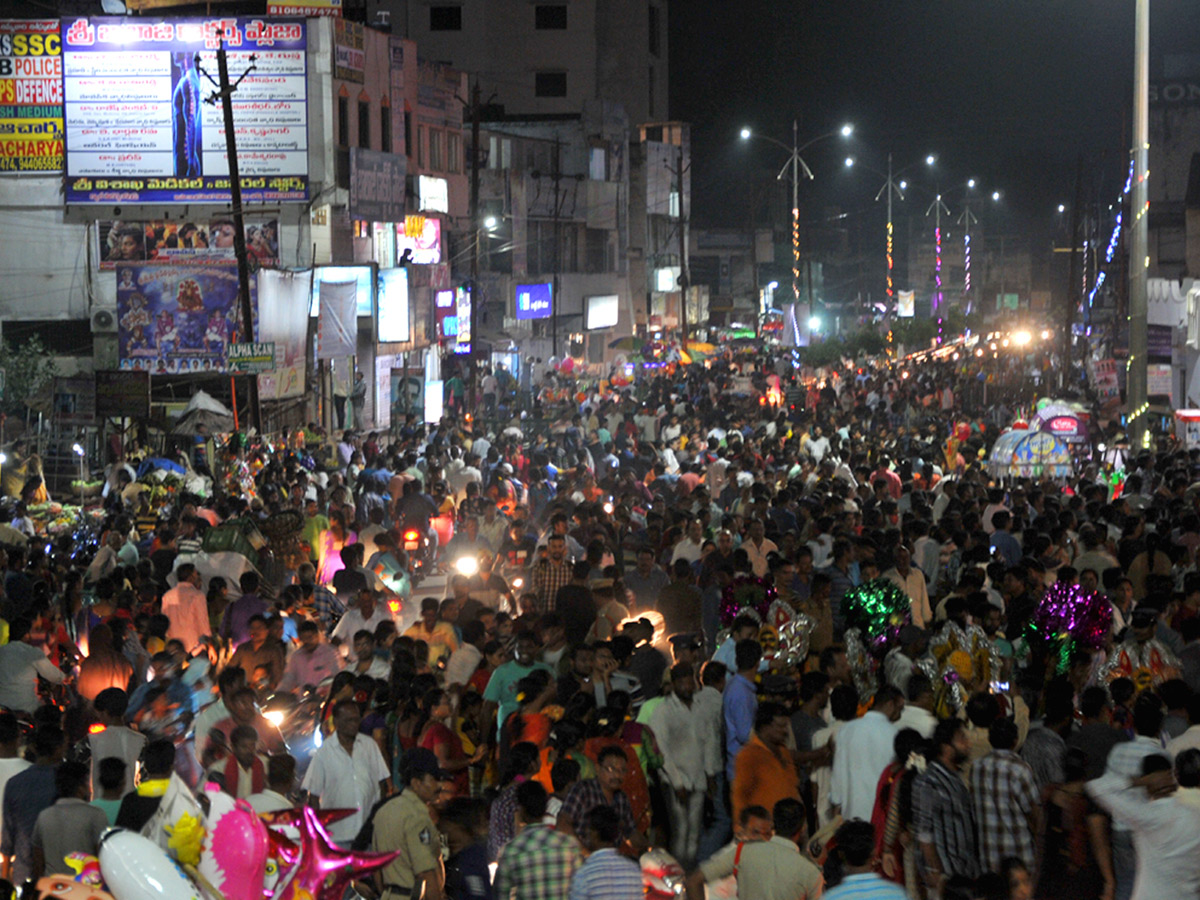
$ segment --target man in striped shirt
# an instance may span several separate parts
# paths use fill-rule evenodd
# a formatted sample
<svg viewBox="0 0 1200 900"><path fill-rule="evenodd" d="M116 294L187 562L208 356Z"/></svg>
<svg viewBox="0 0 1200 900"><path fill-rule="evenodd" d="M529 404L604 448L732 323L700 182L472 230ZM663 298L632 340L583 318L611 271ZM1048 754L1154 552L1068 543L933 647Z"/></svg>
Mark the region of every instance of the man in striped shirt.
<svg viewBox="0 0 1200 900"><path fill-rule="evenodd" d="M586 845L590 854L572 879L568 900L642 900L644 893L641 869L633 860L620 854L616 848L622 837L621 816L613 807L601 805L590 810L586 817Z"/></svg>
<svg viewBox="0 0 1200 900"><path fill-rule="evenodd" d="M918 777L913 792L916 830L922 875L930 893L939 897L946 881L955 874L974 879L979 875L971 799L959 772L968 755L970 745L962 720L949 719L940 721L933 734L934 755L925 773Z"/></svg>
<svg viewBox="0 0 1200 900"><path fill-rule="evenodd" d="M836 833L835 844L844 861L845 874L841 882L827 891L823 900L906 900L907 896L903 888L880 877L873 869L874 843L874 830L870 822L851 820L842 825Z"/></svg>
<svg viewBox="0 0 1200 900"><path fill-rule="evenodd" d="M1036 837L1041 827L1041 808L1039 792L1031 767L1014 752L1018 731L1014 720L1000 717L989 727L989 741L994 750L973 765L971 771L971 789L974 813L978 831L980 861L986 871L1000 872L1002 861L1007 857L1015 857L1021 860L1030 871L1034 871Z"/></svg>

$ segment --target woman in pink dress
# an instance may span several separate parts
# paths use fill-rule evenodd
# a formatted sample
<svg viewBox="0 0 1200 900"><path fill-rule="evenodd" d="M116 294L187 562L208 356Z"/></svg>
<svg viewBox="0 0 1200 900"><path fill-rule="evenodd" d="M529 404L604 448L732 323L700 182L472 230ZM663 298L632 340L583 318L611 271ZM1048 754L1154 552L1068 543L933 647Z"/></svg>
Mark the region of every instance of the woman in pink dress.
<svg viewBox="0 0 1200 900"><path fill-rule="evenodd" d="M357 537L355 532L351 531L347 525L344 514L339 510L330 510L330 526L323 536L319 551L319 563L317 573L318 583L325 585L330 583L336 573L344 568L340 552L346 545L354 543Z"/></svg>

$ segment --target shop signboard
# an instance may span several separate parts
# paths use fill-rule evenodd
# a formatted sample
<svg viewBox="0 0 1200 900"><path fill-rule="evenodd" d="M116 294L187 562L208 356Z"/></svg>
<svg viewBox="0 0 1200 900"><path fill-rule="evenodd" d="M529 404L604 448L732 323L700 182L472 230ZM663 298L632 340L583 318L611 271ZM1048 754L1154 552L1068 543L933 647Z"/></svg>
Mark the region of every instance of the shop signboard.
<svg viewBox="0 0 1200 900"><path fill-rule="evenodd" d="M306 26L304 20L241 17L182 19L64 17L62 21L62 93L65 127L66 204L227 203L231 200L227 149L222 104L204 102L215 92L208 77L217 78L216 50L224 45L231 77L239 81L232 98L243 203L307 200L308 194Z"/></svg>

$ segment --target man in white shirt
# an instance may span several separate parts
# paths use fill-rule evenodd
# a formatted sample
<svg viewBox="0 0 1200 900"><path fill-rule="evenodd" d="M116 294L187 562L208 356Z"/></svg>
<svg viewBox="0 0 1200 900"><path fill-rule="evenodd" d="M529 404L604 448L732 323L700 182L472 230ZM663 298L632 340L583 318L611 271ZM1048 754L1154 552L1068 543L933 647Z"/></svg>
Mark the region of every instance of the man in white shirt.
<svg viewBox="0 0 1200 900"><path fill-rule="evenodd" d="M809 455L815 463L820 463L829 451L830 447L830 442L828 438L822 434L821 426L815 426L812 432L812 436L807 443L807 450Z"/></svg>
<svg viewBox="0 0 1200 900"><path fill-rule="evenodd" d="M5 788L10 778L33 765L19 755L20 735L20 726L16 717L11 713L0 713L0 800L2 800ZM0 822L0 833L2 833L2 822ZM2 803L0 803L0 811L2 811Z"/></svg>
<svg viewBox="0 0 1200 900"><path fill-rule="evenodd" d="M925 739L931 739L939 719L932 712L935 699L931 679L921 671L912 675L908 680L906 699L903 709L895 724L897 733L907 728L915 730Z"/></svg>
<svg viewBox="0 0 1200 900"><path fill-rule="evenodd" d="M340 643L348 664L352 665L358 661L353 646L355 634L363 629L374 634L378 624L393 618L386 605L376 602L376 591L368 587L359 590L354 607L349 607L331 634L331 640L335 643Z"/></svg>
<svg viewBox="0 0 1200 900"><path fill-rule="evenodd" d="M16 616L10 624L10 642L0 647L0 705L14 712L25 712L31 714L41 705L37 693L37 680L39 676L53 684L61 684L65 677L64 673L51 663L43 650L24 642L32 624L28 616Z"/></svg>
<svg viewBox="0 0 1200 900"><path fill-rule="evenodd" d="M873 708L862 717L847 723L841 730L835 743L829 800L845 819L871 819L879 776L894 757L895 722L903 711L904 701L899 691L890 685L885 685L876 692Z"/></svg>
<svg viewBox="0 0 1200 900"><path fill-rule="evenodd" d="M1199 755L1193 750L1176 762L1181 790L1177 792L1175 776L1166 757L1153 754L1143 759L1142 774L1132 776L1110 772L1086 784L1086 789L1098 805L1110 813L1115 824L1132 833L1138 862L1130 896L1134 900L1182 900L1200 895L1200 809L1190 797L1180 796L1195 790L1200 781ZM1118 898L1122 888L1118 879Z"/></svg>
<svg viewBox="0 0 1200 900"><path fill-rule="evenodd" d="M701 521L697 518L689 522L686 535L675 546L671 559L672 564L679 559L684 559L691 563L699 562L703 540L703 533Z"/></svg>
<svg viewBox="0 0 1200 900"><path fill-rule="evenodd" d="M259 815L291 809L296 805L289 797L295 786L296 760L287 753L272 756L267 763L267 787L262 791L246 797L246 801Z"/></svg>
<svg viewBox="0 0 1200 900"><path fill-rule="evenodd" d="M666 794L671 823L672 853L686 869L695 864L702 825L705 796L715 790L715 779L721 765L720 731L713 728L710 709L695 700L696 686L695 673L691 663L677 663L671 670L672 693L656 707L650 718L650 726L664 753L663 773L669 789Z"/></svg>
<svg viewBox="0 0 1200 900"><path fill-rule="evenodd" d="M357 703L350 698L336 703L333 715L334 732L314 755L301 787L308 792L315 805L328 809L355 809L353 814L328 826L330 834L339 845L347 848L358 833L372 807L388 788L389 770L375 741L371 737L358 733L362 718Z"/></svg>
<svg viewBox="0 0 1200 900"><path fill-rule="evenodd" d="M892 581L903 590L910 600L913 625L922 628L933 622L933 614L930 604L925 575L918 569L911 567L911 552L905 545L899 545L895 552L895 565L884 573L883 577Z"/></svg>
<svg viewBox="0 0 1200 900"><path fill-rule="evenodd" d="M206 594L202 591L202 576L192 563L182 563L176 571L177 585L162 596L162 613L170 619L167 637L181 640L189 655L199 647L203 638L211 633Z"/></svg>
<svg viewBox="0 0 1200 900"><path fill-rule="evenodd" d="M1133 707L1134 739L1115 744L1109 752L1104 779L1114 777L1113 786L1122 786L1144 774L1144 762L1147 757L1164 754L1161 736L1164 713L1161 701L1152 692L1144 691L1138 698ZM1139 860L1154 859L1156 851L1148 858L1143 855L1133 833L1137 826L1127 817L1114 816L1111 839L1114 871L1116 878L1116 898L1129 898L1134 884ZM1144 895L1147 900L1153 895Z"/></svg>
<svg viewBox="0 0 1200 900"><path fill-rule="evenodd" d="M451 653L445 669L445 686L448 690L464 688L479 667L484 657L482 650L488 639L485 624L476 618L462 627L462 644Z"/></svg>

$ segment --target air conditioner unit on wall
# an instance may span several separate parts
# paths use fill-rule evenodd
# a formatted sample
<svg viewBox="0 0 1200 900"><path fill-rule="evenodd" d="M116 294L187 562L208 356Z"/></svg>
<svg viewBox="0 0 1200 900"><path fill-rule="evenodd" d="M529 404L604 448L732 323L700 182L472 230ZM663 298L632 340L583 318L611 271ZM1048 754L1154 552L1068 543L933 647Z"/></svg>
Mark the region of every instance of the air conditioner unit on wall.
<svg viewBox="0 0 1200 900"><path fill-rule="evenodd" d="M94 334L115 334L118 330L118 324L116 311L109 309L99 309L92 312L91 320L91 332Z"/></svg>

